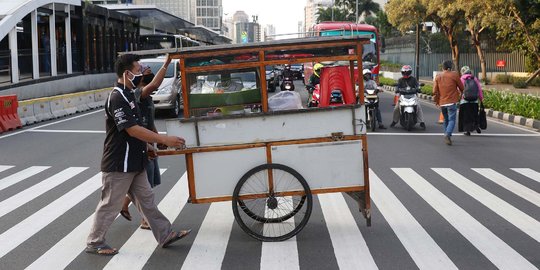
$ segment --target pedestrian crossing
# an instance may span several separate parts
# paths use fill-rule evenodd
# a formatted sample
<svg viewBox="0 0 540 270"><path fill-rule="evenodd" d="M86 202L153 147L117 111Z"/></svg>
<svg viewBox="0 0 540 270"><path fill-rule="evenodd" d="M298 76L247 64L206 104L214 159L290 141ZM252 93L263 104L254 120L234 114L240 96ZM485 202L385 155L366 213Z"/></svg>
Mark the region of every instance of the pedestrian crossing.
<svg viewBox="0 0 540 270"><path fill-rule="evenodd" d="M213 203L203 210L201 222L186 240L167 252L181 253L182 259L161 263L168 268L195 269L226 269L223 265L231 245L256 244L260 248L245 251L249 256L236 258L239 269L249 269L241 265L257 265L261 269L314 269L331 261L336 269L378 269L389 263L381 261L397 255L391 253L397 248L388 243L398 243L408 256L397 261L409 261L419 269L459 269L463 268L536 269L540 268L540 168L372 168L369 173L372 203L372 227L366 228L360 213L348 196L340 193L321 194L314 196L314 207L323 214L319 218L311 218L306 228L315 231L321 238L309 239L313 246L299 245L306 240L301 233L284 242L259 242L248 237L240 239L230 233L236 226L230 202ZM117 247L121 252L113 257L99 257L84 253L85 241L94 218L93 214L82 217L60 235L54 235L56 241L46 248L40 247L41 252L20 249L30 239L37 237L52 223L66 215L68 211L82 204L97 205L101 186L101 173L90 167L53 168L49 166L34 166L26 167L6 164L0 167L0 225L17 215L19 211L39 197L55 196L38 210L23 217L21 221L9 227L0 227L0 269L60 269L77 267L78 258L91 256L96 265L84 265L83 269L149 269L148 262L162 255L151 231L127 228L125 223L116 222L113 226L124 226L128 234ZM194 206L188 203L187 174L179 175L171 170L162 169L161 174L171 183L167 192L156 200L160 209L176 229L183 229L174 221L189 219L184 210ZM322 240L333 248L308 261L302 260L303 248L317 249ZM70 185L70 190L59 195L51 191L56 188ZM452 241L469 254L450 248ZM35 183L28 187L19 184L27 180ZM75 186L77 177L88 177ZM22 257L25 263L9 264ZM394 269L404 269L397 262ZM115 235L108 235L108 239L114 239Z"/></svg>

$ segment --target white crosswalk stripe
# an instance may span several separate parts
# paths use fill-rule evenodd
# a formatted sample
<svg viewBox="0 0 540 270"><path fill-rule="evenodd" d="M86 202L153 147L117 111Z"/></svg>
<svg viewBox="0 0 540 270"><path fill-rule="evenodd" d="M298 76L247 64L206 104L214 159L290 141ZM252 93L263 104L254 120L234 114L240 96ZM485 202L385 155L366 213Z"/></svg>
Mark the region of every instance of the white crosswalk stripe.
<svg viewBox="0 0 540 270"><path fill-rule="evenodd" d="M409 261L421 269L458 269L456 254L442 248L447 246L437 242L439 238L431 237L427 225L410 208L415 204L403 204L396 186L411 188L418 196L411 199L431 207L439 218L446 221L459 233L491 263L499 269L536 269L539 265L536 259L524 254L522 248L502 241L509 236L503 237L492 231L447 196L444 190L437 187L410 167L386 169L395 173L394 178L403 180L389 185L377 175L378 171L370 170L371 198L380 215L375 220L383 220L389 225L382 233L378 227L365 230L393 235L410 257ZM493 188L493 182L536 205L540 202L538 190L533 187L540 178L538 170L527 168L510 168L514 173L512 178L489 168L473 168L479 181L473 182L458 171L450 168L430 168L439 176L438 181L449 181L454 189L453 198L457 195L475 199L479 206L492 210L486 215L493 215L508 221L508 228L522 234L517 237L540 243L540 219L537 212L529 213L531 208L511 204L486 189L484 185ZM327 250L333 265L341 269L378 269L381 260L380 249L370 246L378 239L364 235L356 220L359 211L348 204L341 193L317 194L322 220L310 220L310 223L318 223L328 244L334 250ZM235 223L230 202L211 203L199 229L192 232L193 242L189 248L181 251L186 258L170 268L187 269L220 269L227 255L228 245L237 244L230 236ZM67 212L101 187L101 172L56 198L50 203L1 233L0 238L0 269L4 269L3 260L20 252L20 248L13 252L16 248ZM42 254L36 254L36 260L27 262L27 269L64 269L79 256L84 256L85 241L93 221L93 213L56 242ZM22 206L38 197L51 196L51 190L66 184L73 178L86 171L88 167L68 167L51 176L47 176L32 186L0 201L0 223L22 210ZM104 262L104 269L143 269L150 260L160 254L155 252L158 245L150 231L138 229L120 246L120 253ZM260 242L260 258L255 258L260 269L305 269L301 266L304 245L294 237L284 242ZM187 176L185 172L181 177L162 198L155 197L163 214L172 221L180 217L183 209L189 207L188 200ZM49 166L32 166L25 169L9 165L0 165L0 172L20 169L0 180L0 191L31 177L38 178L40 173L50 168ZM523 177L516 180L527 180L518 183L513 177ZM313 243L323 240L315 239ZM275 224L264 224L269 227ZM380 225L375 221L374 226Z"/></svg>
<svg viewBox="0 0 540 270"><path fill-rule="evenodd" d="M392 168L396 174L408 184L419 195L440 214L495 265L500 269L536 269L536 267L528 261L469 214L441 192L433 186L421 176L411 169L405 168Z"/></svg>
<svg viewBox="0 0 540 270"><path fill-rule="evenodd" d="M445 253L436 243L420 224L374 172L370 169L370 178L371 198L390 225L417 265L421 269L458 269Z"/></svg>
<svg viewBox="0 0 540 270"><path fill-rule="evenodd" d="M533 190L489 168L473 168L473 170L504 188L512 192L526 200L534 204L540 208L540 193Z"/></svg>
<svg viewBox="0 0 540 270"><path fill-rule="evenodd" d="M540 183L540 173L528 168L513 168L511 169L523 175Z"/></svg>
<svg viewBox="0 0 540 270"><path fill-rule="evenodd" d="M74 176L82 172L88 168L86 167L70 167L52 176L29 188L1 202L0 203L0 217L1 217L33 199L41 195L59 185L70 179Z"/></svg>
<svg viewBox="0 0 540 270"><path fill-rule="evenodd" d="M49 166L33 166L28 168L9 176L0 179L0 190L2 190L8 187L18 183L31 177L51 167Z"/></svg>
<svg viewBox="0 0 540 270"><path fill-rule="evenodd" d="M451 183L483 204L494 212L502 217L530 236L537 241L540 242L540 222L501 199L477 185L451 169L445 168L434 168L433 170Z"/></svg>

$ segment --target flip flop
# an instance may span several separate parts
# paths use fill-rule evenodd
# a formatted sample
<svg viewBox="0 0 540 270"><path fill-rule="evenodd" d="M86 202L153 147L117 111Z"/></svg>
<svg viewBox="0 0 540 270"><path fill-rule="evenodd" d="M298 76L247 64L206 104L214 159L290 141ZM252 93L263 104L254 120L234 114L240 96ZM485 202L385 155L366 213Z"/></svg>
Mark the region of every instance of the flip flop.
<svg viewBox="0 0 540 270"><path fill-rule="evenodd" d="M151 230L151 227L149 225L145 224L141 224L140 227L141 229L146 230Z"/></svg>
<svg viewBox="0 0 540 270"><path fill-rule="evenodd" d="M132 218L128 210L121 210L120 213L121 217L122 216L129 221L133 220L132 219Z"/></svg>
<svg viewBox="0 0 540 270"><path fill-rule="evenodd" d="M161 246L162 248L166 248L173 243L183 238L188 235L191 231L191 229L187 230L183 230L179 232L172 231L169 235L167 239Z"/></svg>
<svg viewBox="0 0 540 270"><path fill-rule="evenodd" d="M95 247L86 247L85 252L102 256L113 256L117 254L118 254L118 250L107 245L103 245L105 246Z"/></svg>

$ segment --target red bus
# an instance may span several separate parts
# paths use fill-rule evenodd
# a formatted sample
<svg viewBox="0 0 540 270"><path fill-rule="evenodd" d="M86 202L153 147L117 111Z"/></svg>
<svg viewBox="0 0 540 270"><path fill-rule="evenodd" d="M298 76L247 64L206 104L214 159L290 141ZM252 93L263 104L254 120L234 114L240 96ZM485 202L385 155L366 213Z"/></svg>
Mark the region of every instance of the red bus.
<svg viewBox="0 0 540 270"><path fill-rule="evenodd" d="M348 22L322 22L315 25L309 30L309 36L343 36L366 35L371 35L370 44L365 44L363 47L363 58L362 69L370 69L377 82L380 68L380 48L382 44L376 27L366 24L359 24ZM315 63L306 63L304 66L305 82L307 83L312 73L312 65ZM358 79L358 68L355 66L355 78Z"/></svg>

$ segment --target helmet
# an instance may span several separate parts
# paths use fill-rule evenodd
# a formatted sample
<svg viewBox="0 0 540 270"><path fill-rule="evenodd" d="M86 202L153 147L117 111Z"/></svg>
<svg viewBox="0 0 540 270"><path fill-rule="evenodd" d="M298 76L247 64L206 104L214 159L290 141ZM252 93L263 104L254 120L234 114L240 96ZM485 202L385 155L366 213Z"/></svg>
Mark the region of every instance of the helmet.
<svg viewBox="0 0 540 270"><path fill-rule="evenodd" d="M363 76L364 80L370 80L372 75L371 71L368 69L364 69L363 72Z"/></svg>
<svg viewBox="0 0 540 270"><path fill-rule="evenodd" d="M461 69L461 73L464 74L472 74L472 72L470 68L468 67L470 66L463 66Z"/></svg>
<svg viewBox="0 0 540 270"><path fill-rule="evenodd" d="M320 74L319 73L322 68L323 67L324 67L321 63L317 63L313 66L313 70L315 75L320 76Z"/></svg>
<svg viewBox="0 0 540 270"><path fill-rule="evenodd" d="M291 69L291 66L289 64L285 64L284 67L284 69L288 69L287 70Z"/></svg>
<svg viewBox="0 0 540 270"><path fill-rule="evenodd" d="M401 70L401 73L403 77L408 78L412 73L412 67L409 65L404 65Z"/></svg>

